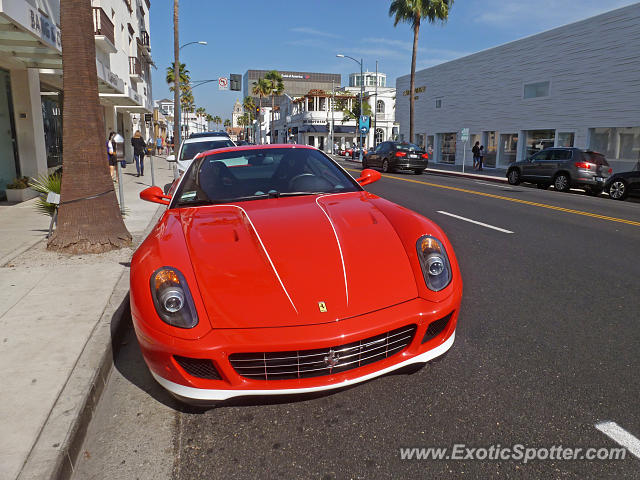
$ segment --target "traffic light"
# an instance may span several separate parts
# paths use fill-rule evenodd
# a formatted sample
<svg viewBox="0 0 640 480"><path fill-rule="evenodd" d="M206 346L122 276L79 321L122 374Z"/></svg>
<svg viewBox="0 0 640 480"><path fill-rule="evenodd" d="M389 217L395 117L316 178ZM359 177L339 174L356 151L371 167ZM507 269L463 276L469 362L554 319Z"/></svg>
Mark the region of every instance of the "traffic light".
<svg viewBox="0 0 640 480"><path fill-rule="evenodd" d="M256 108L256 118L259 119L260 117L260 108L258 105Z"/></svg>
<svg viewBox="0 0 640 480"><path fill-rule="evenodd" d="M230 74L230 90L235 91L239 91L241 90L241 86L242 76L239 74Z"/></svg>

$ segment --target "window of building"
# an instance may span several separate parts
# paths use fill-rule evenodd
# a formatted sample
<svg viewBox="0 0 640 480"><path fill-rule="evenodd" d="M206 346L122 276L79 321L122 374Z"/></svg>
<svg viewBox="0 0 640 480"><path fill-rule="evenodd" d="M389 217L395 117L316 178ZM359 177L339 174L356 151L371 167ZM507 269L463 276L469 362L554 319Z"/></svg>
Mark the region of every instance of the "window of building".
<svg viewBox="0 0 640 480"><path fill-rule="evenodd" d="M526 158L527 158L539 151L554 146L555 138L555 130L531 130L526 132L525 142L526 148Z"/></svg>
<svg viewBox="0 0 640 480"><path fill-rule="evenodd" d="M448 163L452 164L455 163L456 151L456 146L457 132L451 133L444 133L440 134L440 162L444 163Z"/></svg>
<svg viewBox="0 0 640 480"><path fill-rule="evenodd" d="M385 106L384 101L380 100L379 99L376 103L376 113L380 114L384 114L385 112Z"/></svg>
<svg viewBox="0 0 640 480"><path fill-rule="evenodd" d="M310 135L308 138L308 145L313 146L315 146L314 136Z"/></svg>
<svg viewBox="0 0 640 480"><path fill-rule="evenodd" d="M422 148L425 148L424 142L425 140L425 135L423 134L415 134L415 143Z"/></svg>
<svg viewBox="0 0 640 480"><path fill-rule="evenodd" d="M496 164L497 144L497 136L495 131L485 131L484 134L484 150L483 166L491 168L495 168Z"/></svg>
<svg viewBox="0 0 640 480"><path fill-rule="evenodd" d="M543 97L549 96L550 88L550 81L545 81L543 82L539 82L527 84L524 85L524 99Z"/></svg>
<svg viewBox="0 0 640 480"><path fill-rule="evenodd" d="M442 107L442 99L436 99L435 102L435 108L439 108L438 109Z"/></svg>
<svg viewBox="0 0 640 480"><path fill-rule="evenodd" d="M374 140L376 145L377 145L384 141L384 130L381 128L377 128L375 131L375 136Z"/></svg>
<svg viewBox="0 0 640 480"><path fill-rule="evenodd" d="M621 171L628 170L632 170L640 160L640 126L636 127L608 128L594 128L589 130L589 149L603 154L609 160L621 161L626 163L615 169Z"/></svg>
<svg viewBox="0 0 640 480"><path fill-rule="evenodd" d="M518 134L500 134L500 164L507 165L516 161Z"/></svg>
<svg viewBox="0 0 640 480"><path fill-rule="evenodd" d="M56 167L62 165L62 102L59 94L51 92L44 92L41 95L41 104L43 120L44 136L48 168Z"/></svg>
<svg viewBox="0 0 640 480"><path fill-rule="evenodd" d="M558 132L558 137L557 146L560 147L573 147L574 145L574 138L575 134L572 132L560 132L559 134Z"/></svg>

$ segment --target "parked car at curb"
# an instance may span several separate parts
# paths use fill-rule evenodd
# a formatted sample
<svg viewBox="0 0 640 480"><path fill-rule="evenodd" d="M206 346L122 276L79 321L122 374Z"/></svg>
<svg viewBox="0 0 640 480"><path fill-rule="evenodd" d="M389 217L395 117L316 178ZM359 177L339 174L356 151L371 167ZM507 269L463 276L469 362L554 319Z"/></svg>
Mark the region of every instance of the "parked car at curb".
<svg viewBox="0 0 640 480"><path fill-rule="evenodd" d="M211 150L236 146L234 142L226 135L221 135L217 132L207 132L207 134L194 134L182 142L177 155L169 155L166 160L169 162L176 162L179 174L185 172L195 157L200 153Z"/></svg>
<svg viewBox="0 0 640 480"><path fill-rule="evenodd" d="M603 191L605 183L613 171L602 154L595 152L576 148L558 147L543 149L525 160L513 163L509 167L506 174L509 184L516 185L524 182L537 184L538 188L547 188L552 185L557 191L565 192L572 188L583 188L588 194L597 195Z"/></svg>
<svg viewBox="0 0 640 480"><path fill-rule="evenodd" d="M636 195L640 196L640 161L637 166L636 170L625 172L616 173L609 178L605 184L604 189L609 195L610 198L616 200L625 200L629 195L636 196Z"/></svg>
<svg viewBox="0 0 640 480"><path fill-rule="evenodd" d="M381 143L373 150L368 153L363 159L362 169L372 167L381 168L383 172L392 172L396 170L412 170L416 174L422 174L424 170L428 167L428 154L419 146L411 143L387 141Z"/></svg>
<svg viewBox="0 0 640 480"><path fill-rule="evenodd" d="M236 397L313 393L346 387L401 369L413 369L446 353L454 341L462 292L462 280L454 251L445 233L431 220L362 189L381 177L380 173L367 168L356 181L326 154L310 146L277 144L219 149L201 154L184 173L172 195L165 195L157 185L141 191L140 198L168 206L158 223L132 256L130 278L131 316L144 359L155 380L182 402L205 405ZM362 256L362 246L368 244L385 246ZM372 285L385 285L372 294Z"/></svg>

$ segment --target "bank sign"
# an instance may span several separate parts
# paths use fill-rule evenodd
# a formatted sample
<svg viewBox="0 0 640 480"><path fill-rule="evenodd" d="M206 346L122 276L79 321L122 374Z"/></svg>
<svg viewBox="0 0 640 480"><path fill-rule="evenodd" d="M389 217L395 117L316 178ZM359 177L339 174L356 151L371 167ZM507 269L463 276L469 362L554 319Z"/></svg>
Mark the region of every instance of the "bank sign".
<svg viewBox="0 0 640 480"><path fill-rule="evenodd" d="M25 2L20 2L14 1L4 2L0 1L2 6L3 14L22 26L44 42L61 52L61 37L60 30L52 19L40 13L37 9L33 8Z"/></svg>

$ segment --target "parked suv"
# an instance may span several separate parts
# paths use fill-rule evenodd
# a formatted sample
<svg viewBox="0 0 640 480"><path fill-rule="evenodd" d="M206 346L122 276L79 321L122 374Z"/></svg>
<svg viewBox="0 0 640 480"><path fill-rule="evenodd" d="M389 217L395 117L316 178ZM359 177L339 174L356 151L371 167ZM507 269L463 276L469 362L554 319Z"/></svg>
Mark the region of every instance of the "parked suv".
<svg viewBox="0 0 640 480"><path fill-rule="evenodd" d="M217 132L211 132L206 135L195 134L182 142L179 149L177 157L173 155L169 155L166 160L170 162L177 162L178 173L185 172L197 154L207 151L221 148L234 147L235 143L226 136L222 135Z"/></svg>
<svg viewBox="0 0 640 480"><path fill-rule="evenodd" d="M603 155L592 151L585 151L575 148L555 147L557 148L548 148L538 152L527 159L510 165L506 174L508 181L511 185L516 185L522 182L535 183L540 188L547 188L552 184L557 191L566 192L572 187L584 188L588 194L597 195L603 191L604 185L612 171Z"/></svg>
<svg viewBox="0 0 640 480"><path fill-rule="evenodd" d="M404 169L413 170L415 174L422 174L428 165L428 154L420 147L414 144L403 142L386 141L381 143L373 150L368 153L363 159L362 168L379 167L385 172L390 172L399 169Z"/></svg>

